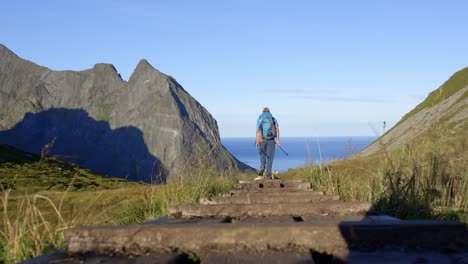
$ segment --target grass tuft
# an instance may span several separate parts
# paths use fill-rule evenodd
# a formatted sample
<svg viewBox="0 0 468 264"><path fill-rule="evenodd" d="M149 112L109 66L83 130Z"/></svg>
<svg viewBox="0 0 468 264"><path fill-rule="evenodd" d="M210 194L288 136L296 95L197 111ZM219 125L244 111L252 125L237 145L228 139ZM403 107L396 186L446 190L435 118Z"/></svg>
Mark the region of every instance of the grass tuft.
<svg viewBox="0 0 468 264"><path fill-rule="evenodd" d="M313 189L339 195L343 200L354 200L373 201L375 209L383 213L403 219L447 219L468 222L468 158L468 132L465 128L458 134L447 137L446 133L434 130L423 135L418 139L395 151L387 151L383 144L380 153L367 157L355 157L345 160L335 161L325 165L319 165L315 164L295 171L295 176L303 179L311 183Z"/></svg>
<svg viewBox="0 0 468 264"><path fill-rule="evenodd" d="M62 191L41 192L33 194L23 193L22 195L11 189L4 189L1 196L2 210L2 218L0 224L0 258L6 263L15 263L63 248L63 232L70 228L86 225L111 225L134 224L154 220L159 216L167 215L169 207L180 204L193 204L198 203L201 197L216 196L231 190L239 178L227 176L218 177L216 171L206 170L200 170L193 173L189 179L180 179L176 182L160 185L125 185L121 188L104 190L76 191L73 187L77 179L72 179L69 183L69 187ZM194 261L198 261L195 255Z"/></svg>

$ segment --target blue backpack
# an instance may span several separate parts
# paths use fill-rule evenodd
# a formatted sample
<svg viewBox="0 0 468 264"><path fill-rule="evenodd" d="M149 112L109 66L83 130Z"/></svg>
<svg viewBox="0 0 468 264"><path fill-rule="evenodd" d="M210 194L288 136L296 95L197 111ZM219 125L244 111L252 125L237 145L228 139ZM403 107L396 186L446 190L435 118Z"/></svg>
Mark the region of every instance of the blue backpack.
<svg viewBox="0 0 468 264"><path fill-rule="evenodd" d="M273 117L270 112L265 112L260 115L259 120L260 118L260 130L262 134L262 138L270 140L275 138L277 133L276 125L274 120Z"/></svg>

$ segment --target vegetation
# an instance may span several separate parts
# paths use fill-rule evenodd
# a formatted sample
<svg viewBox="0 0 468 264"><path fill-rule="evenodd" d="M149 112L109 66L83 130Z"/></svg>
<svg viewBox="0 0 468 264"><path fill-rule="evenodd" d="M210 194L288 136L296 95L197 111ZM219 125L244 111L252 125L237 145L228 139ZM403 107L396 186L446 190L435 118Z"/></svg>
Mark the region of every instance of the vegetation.
<svg viewBox="0 0 468 264"><path fill-rule="evenodd" d="M112 112L112 105L102 104L97 104L97 108L99 109L99 113L96 119L96 120L101 121L109 121L110 116Z"/></svg>
<svg viewBox="0 0 468 264"><path fill-rule="evenodd" d="M337 161L324 165L313 165L290 172L288 177L298 177L311 182L312 188L335 194L339 194L342 199L373 201L374 209L382 213L404 219L450 219L468 222L468 163L468 132L466 124L454 135L443 133L436 129L430 130L402 148L392 151L387 151L383 145L380 153L369 157L356 157L345 160Z"/></svg>
<svg viewBox="0 0 468 264"><path fill-rule="evenodd" d="M25 152L9 146L0 144L0 161L4 161L0 165L0 190L9 190L14 193L22 194L27 193L34 193L42 191L69 191L98 190L120 188L126 186L138 186L143 183L132 182L122 179L108 176L104 176L70 163L61 160L57 158L42 158L38 155L31 153Z"/></svg>
<svg viewBox="0 0 468 264"><path fill-rule="evenodd" d="M399 148L390 151L386 148L396 139L394 138L385 143L379 139L375 143L380 145L380 152L372 156L366 157L356 156L347 160L337 161L324 165L312 165L289 173L288 177L297 177L310 181L314 189L321 190L330 193L339 194L343 199L372 201L376 210L389 215L404 219L453 219L468 222L468 144L468 123L464 117L459 115L460 111L464 111L466 106L460 105L458 109L449 108L437 113L441 118L432 123L430 128ZM407 114L394 127L398 126L415 114L428 107L436 107L434 111L441 111L438 105L468 85L468 67L455 74L438 89L431 93L428 98ZM468 98L468 92L464 92L461 96L453 102L452 106ZM409 129L418 129L414 127Z"/></svg>
<svg viewBox="0 0 468 264"><path fill-rule="evenodd" d="M62 248L64 230L83 225L117 225L146 222L167 214L169 207L174 205L198 203L201 197L215 196L230 190L239 179L253 178L245 175L219 177L216 171L204 168L164 185L149 185L101 175L59 159L46 157L47 150L40 156L0 144L0 196L2 213L0 217L0 263L14 263ZM428 130L399 149L389 151L381 141L381 152L368 157L355 157L326 164L314 164L279 175L283 178L299 178L310 182L313 189L340 195L341 199L372 201L376 211L403 219L452 219L468 223L468 138L468 126L466 121L448 122L454 116L453 112L444 116ZM468 83L468 68L458 72L412 111L405 116L400 123L412 115L429 106L433 106L452 95ZM467 97L466 91L457 102Z"/></svg>
<svg viewBox="0 0 468 264"><path fill-rule="evenodd" d="M403 117L398 123L395 127L397 126L415 114L428 107L434 106L453 95L460 90L468 85L468 68L464 68L453 75L443 84L436 90L430 93L428 97L421 103ZM466 92L456 101L458 102L463 99L468 98L468 92Z"/></svg>
<svg viewBox="0 0 468 264"><path fill-rule="evenodd" d="M250 178L245 175L234 177L219 177L215 172L206 169L192 172L191 177L178 179L174 182L163 185L147 185L103 177L71 164L56 159L40 160L39 157L13 149L4 150L3 159L8 155L10 162L0 164L0 172L12 172L16 170L17 180L24 171L30 174L28 179L45 188L33 187L25 181L11 181L9 186L3 188L1 196L2 214L0 221L0 258L6 263L15 263L25 259L47 253L63 247L63 230L83 225L114 225L138 223L153 220L160 216L166 215L171 205L198 203L199 198L219 195L233 188L234 183L243 178ZM404 219L452 219L468 222L468 166L465 161L468 160L468 136L465 132L449 138L427 135L402 149L390 152L385 151L384 145L381 153L370 157L352 158L323 165L313 165L291 171L281 176L285 178L301 178L311 182L312 188L330 193L339 194L344 200L372 200L377 211ZM49 182L35 179L47 176L54 177L56 185L52 185L53 179ZM37 174L32 174L34 170L38 170ZM57 170L57 165L64 169ZM26 192L27 188L34 191Z"/></svg>
<svg viewBox="0 0 468 264"><path fill-rule="evenodd" d="M78 226L87 225L113 225L139 223L152 220L167 214L169 207L178 204L198 203L199 198L212 196L227 192L241 178L231 177L218 177L216 172L206 169L198 171L194 171L189 179L179 179L175 182L162 185L147 185L99 175L75 165L55 159L42 160L36 155L18 150L7 146L1 146L1 157L5 162L0 164L0 178L3 187L0 194L1 207L2 213L0 217L0 263L16 263L20 261L54 251L59 248L63 248L63 234L64 230Z"/></svg>

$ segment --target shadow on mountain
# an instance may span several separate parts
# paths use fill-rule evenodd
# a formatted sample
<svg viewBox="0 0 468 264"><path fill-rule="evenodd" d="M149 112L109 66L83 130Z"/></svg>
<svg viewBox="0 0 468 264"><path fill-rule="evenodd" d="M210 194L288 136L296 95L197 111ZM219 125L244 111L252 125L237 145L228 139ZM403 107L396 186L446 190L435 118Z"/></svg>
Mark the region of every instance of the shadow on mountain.
<svg viewBox="0 0 468 264"><path fill-rule="evenodd" d="M8 162L18 164L32 163L36 162L40 160L40 156L36 154L27 152L24 151L5 144L0 144L0 164L6 162Z"/></svg>
<svg viewBox="0 0 468 264"><path fill-rule="evenodd" d="M27 151L40 154L44 147L56 138L47 155L58 156L65 160L100 173L131 180L153 183L166 183L167 172L163 167L162 162L150 153L144 141L142 131L134 127L129 126L112 130L108 122L95 120L85 111L81 109L71 109L57 108L38 113L27 113L22 121L9 130L0 132L0 142Z"/></svg>

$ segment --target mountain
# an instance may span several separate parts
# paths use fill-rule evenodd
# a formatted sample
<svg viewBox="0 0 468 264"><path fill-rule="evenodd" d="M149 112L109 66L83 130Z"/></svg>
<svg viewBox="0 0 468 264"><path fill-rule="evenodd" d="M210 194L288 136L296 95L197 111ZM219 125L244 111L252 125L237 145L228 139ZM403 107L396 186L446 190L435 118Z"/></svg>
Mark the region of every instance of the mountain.
<svg viewBox="0 0 468 264"><path fill-rule="evenodd" d="M252 169L239 161L228 152L221 143L216 121L206 109L198 102L173 78L160 72L143 59L139 63L128 81L122 79L113 65L100 63L90 69L82 71L54 71L21 58L0 43L0 142L31 152L40 153L44 146L55 140L49 155L60 155L71 161L100 173L135 180L166 182L167 177L183 175L196 168L204 168L215 169L222 174Z"/></svg>
<svg viewBox="0 0 468 264"><path fill-rule="evenodd" d="M468 103L468 68L464 68L453 75L443 84L436 90L430 93L426 99L407 114L392 128L361 152L358 155L365 156L373 154L383 149L392 151L410 143L422 144L431 140L433 144L452 142L452 144L468 144Z"/></svg>

